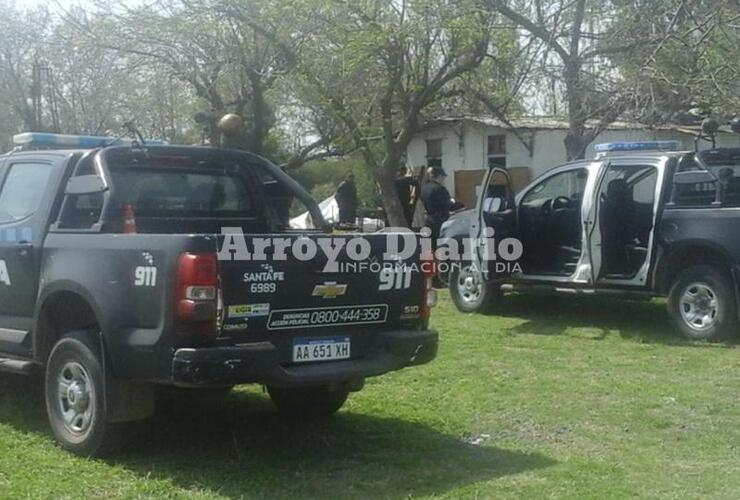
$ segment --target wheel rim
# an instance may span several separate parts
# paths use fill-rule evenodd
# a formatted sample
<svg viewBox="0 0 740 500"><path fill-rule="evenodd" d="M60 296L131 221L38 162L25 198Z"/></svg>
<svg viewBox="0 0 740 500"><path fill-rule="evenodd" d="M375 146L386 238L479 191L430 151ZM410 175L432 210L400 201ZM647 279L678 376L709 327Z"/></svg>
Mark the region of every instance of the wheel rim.
<svg viewBox="0 0 740 500"><path fill-rule="evenodd" d="M473 270L471 266L463 267L457 277L457 289L458 295L462 301L468 304L473 304L479 301L482 293L482 283L477 272Z"/></svg>
<svg viewBox="0 0 740 500"><path fill-rule="evenodd" d="M95 404L92 380L84 366L77 362L67 362L60 372L57 381L57 402L60 415L66 429L70 432L77 435L86 433L89 429L93 419Z"/></svg>
<svg viewBox="0 0 740 500"><path fill-rule="evenodd" d="M706 283L692 283L684 289L679 304L681 315L685 323L693 329L700 331L704 331L713 327L717 322L719 310L717 295L713 289Z"/></svg>

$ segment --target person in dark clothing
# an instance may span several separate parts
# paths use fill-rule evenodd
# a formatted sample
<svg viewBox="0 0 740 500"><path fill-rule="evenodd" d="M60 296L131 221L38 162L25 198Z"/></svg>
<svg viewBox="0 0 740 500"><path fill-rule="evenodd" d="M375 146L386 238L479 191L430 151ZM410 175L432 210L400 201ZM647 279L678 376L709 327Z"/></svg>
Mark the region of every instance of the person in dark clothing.
<svg viewBox="0 0 740 500"><path fill-rule="evenodd" d="M335 193L335 199L337 203L339 212L339 224L352 224L355 222L358 205L358 201L357 190L354 181L354 174L349 171L343 181L339 184Z"/></svg>
<svg viewBox="0 0 740 500"><path fill-rule="evenodd" d="M398 176L395 181L395 186L401 206L402 206L407 227L411 227L415 202L414 198L418 190L418 184L414 178L407 175L407 168L402 166L398 171Z"/></svg>
<svg viewBox="0 0 740 500"><path fill-rule="evenodd" d="M421 198L425 209L427 213L425 221L425 225L431 229L432 246L436 249L436 241L439 236L442 224L450 217L450 211L459 209L461 205L453 201L449 192L443 184L446 175L444 171L441 167L431 167L429 170L429 176L430 180L423 187L421 193Z"/></svg>

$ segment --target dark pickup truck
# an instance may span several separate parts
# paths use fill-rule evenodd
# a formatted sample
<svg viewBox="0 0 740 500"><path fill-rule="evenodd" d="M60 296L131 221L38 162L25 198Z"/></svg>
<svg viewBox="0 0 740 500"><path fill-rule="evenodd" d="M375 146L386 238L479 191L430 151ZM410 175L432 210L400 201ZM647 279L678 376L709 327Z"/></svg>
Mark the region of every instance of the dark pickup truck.
<svg viewBox="0 0 740 500"><path fill-rule="evenodd" d="M418 251L391 270L379 272L377 267L341 267L351 261L347 245L334 257L340 267L326 270L328 259L319 253L307 261L268 247L258 259L258 244L279 237L283 249L327 236L328 230L314 201L291 178L267 160L245 152L210 148L137 145L93 148L20 151L0 156L0 370L26 374L44 371L47 412L54 435L63 448L84 455L103 453L124 435L119 427L152 415L160 386L180 386L176 391L194 398L245 383L263 383L279 411L304 416L331 414L340 408L350 392L362 389L364 378L431 361L437 352L437 334L427 328L434 292ZM361 235L370 245L363 262L384 263L387 242L384 233ZM305 205L318 229L292 230L289 221L290 206L296 203ZM330 234L335 243L346 243L358 234ZM243 233L243 241L235 240L234 232ZM389 277L396 268L403 278Z"/></svg>
<svg viewBox="0 0 740 500"><path fill-rule="evenodd" d="M462 312L482 311L499 305L502 292L604 295L615 297L667 297L668 310L677 327L691 339L718 339L738 334L740 310L740 148L715 148L697 152L643 151L654 143L606 143L605 152L595 159L570 163L549 170L513 195L506 170L491 169L482 187L477 210L454 215L442 228L442 237L453 239L473 238L477 242L471 258L455 267L448 277L453 301ZM518 239L522 253L515 264L481 258L485 249L508 238ZM496 237L487 241L481 236L486 229ZM633 146L637 151L624 151Z"/></svg>

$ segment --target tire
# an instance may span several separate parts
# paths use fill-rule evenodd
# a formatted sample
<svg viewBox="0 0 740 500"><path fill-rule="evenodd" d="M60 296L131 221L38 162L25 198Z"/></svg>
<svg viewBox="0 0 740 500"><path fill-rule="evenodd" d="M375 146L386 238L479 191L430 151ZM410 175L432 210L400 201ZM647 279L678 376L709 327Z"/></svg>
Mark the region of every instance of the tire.
<svg viewBox="0 0 740 500"><path fill-rule="evenodd" d="M346 388L337 388L325 386L292 387L288 388L282 387L268 386L267 391L278 412L284 416L296 418L318 418L330 416L338 411L346 401L350 391Z"/></svg>
<svg viewBox="0 0 740 500"><path fill-rule="evenodd" d="M122 424L112 424L107 421L105 398L105 375L102 365L97 333L85 331L68 333L58 341L52 350L47 363L45 378L45 396L47 413L53 434L61 447L75 454L83 456L101 456L117 449L123 442Z"/></svg>
<svg viewBox="0 0 740 500"><path fill-rule="evenodd" d="M464 312L478 312L485 313L493 311L500 302L502 294L499 286L495 284L482 282L481 276L479 272L472 269L471 263L464 263L459 266L454 266L450 273L449 288L452 300L459 311Z"/></svg>
<svg viewBox="0 0 740 500"><path fill-rule="evenodd" d="M728 273L710 265L697 265L683 270L675 278L670 289L668 301L668 308L671 318L686 337L695 340L720 340L729 338L736 334L738 322L736 300L733 284Z"/></svg>

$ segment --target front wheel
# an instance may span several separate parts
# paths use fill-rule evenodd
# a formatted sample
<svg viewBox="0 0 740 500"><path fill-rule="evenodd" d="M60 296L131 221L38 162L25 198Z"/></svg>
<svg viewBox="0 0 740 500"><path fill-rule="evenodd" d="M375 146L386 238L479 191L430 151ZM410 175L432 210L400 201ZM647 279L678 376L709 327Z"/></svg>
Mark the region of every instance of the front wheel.
<svg viewBox="0 0 740 500"><path fill-rule="evenodd" d="M48 418L55 438L64 449L83 456L92 456L106 453L120 443L120 434L107 420L104 395L105 385L104 373L100 358L100 353L95 332L74 332L66 335L56 343L49 357L45 379L45 395Z"/></svg>
<svg viewBox="0 0 740 500"><path fill-rule="evenodd" d="M680 272L674 280L669 293L668 306L669 312L673 320L685 336L691 339L704 340L718 340L728 338L736 333L737 325L737 315L736 300L733 286L728 274L712 266L704 265L698 265L686 269Z"/></svg>
<svg viewBox="0 0 740 500"><path fill-rule="evenodd" d="M481 273L470 263L464 263L454 267L450 274L449 287L452 299L458 310L462 312L490 312L500 301L502 294L499 286L484 281Z"/></svg>
<svg viewBox="0 0 740 500"><path fill-rule="evenodd" d="M284 387L268 386L267 391L271 399L281 414L291 417L305 417L312 418L329 416L337 412L344 404L349 394L349 389L328 386Z"/></svg>

